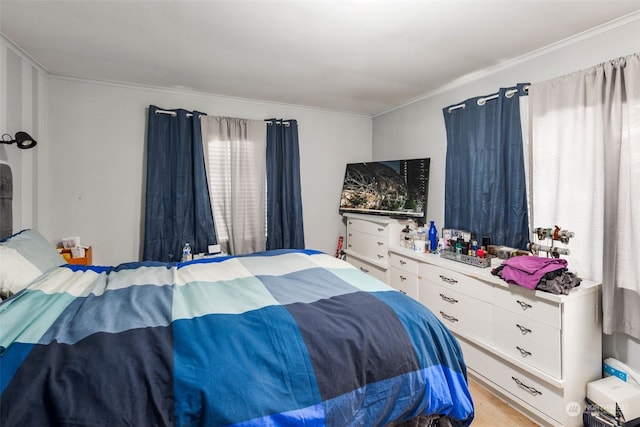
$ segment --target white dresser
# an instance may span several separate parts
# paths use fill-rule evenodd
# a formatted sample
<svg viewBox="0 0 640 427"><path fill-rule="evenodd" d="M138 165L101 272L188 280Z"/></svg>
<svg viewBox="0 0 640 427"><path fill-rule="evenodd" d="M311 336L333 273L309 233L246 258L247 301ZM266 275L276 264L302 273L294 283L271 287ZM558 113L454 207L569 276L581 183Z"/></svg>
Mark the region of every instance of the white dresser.
<svg viewBox="0 0 640 427"><path fill-rule="evenodd" d="M401 230L405 226L403 221L383 216L378 216L346 213L342 215L346 218L347 232L345 247L346 260L354 266L386 283L390 284L389 269L390 265L389 258L389 248L391 244L399 244L395 240L390 242L390 238L399 239Z"/></svg>
<svg viewBox="0 0 640 427"><path fill-rule="evenodd" d="M584 281L568 295L556 295L541 291L534 291L515 285L510 285L490 272L491 268L480 268L441 258L437 255L421 254L392 244L389 248L391 263L391 285L403 292L415 297L432 311L458 337L470 375L540 424L553 425L581 426L587 383L601 377L602 362L601 299L600 284Z"/></svg>

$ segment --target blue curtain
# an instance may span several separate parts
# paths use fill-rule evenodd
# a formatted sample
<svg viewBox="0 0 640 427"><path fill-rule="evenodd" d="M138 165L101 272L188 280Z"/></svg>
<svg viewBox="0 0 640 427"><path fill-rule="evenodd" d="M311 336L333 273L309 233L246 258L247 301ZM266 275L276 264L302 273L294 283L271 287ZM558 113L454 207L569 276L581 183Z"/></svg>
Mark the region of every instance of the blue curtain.
<svg viewBox="0 0 640 427"><path fill-rule="evenodd" d="M525 96L524 85L519 83L517 87L501 88L498 94L468 99L463 103L443 108L447 138L446 170L445 175L445 228L468 230L475 234L479 242L484 237L489 237L493 244L525 249L529 240L528 214L523 146L520 116L520 96Z"/></svg>
<svg viewBox="0 0 640 427"><path fill-rule="evenodd" d="M199 117L204 113L190 112L182 109L165 110L152 105L149 108L147 138L147 154L146 197L143 259L147 261L161 261L168 262L180 260L182 248L186 241L190 243L193 253L207 252L208 245L217 244L207 182L202 143L202 136Z"/></svg>
<svg viewBox="0 0 640 427"><path fill-rule="evenodd" d="M299 156L298 129L296 120L283 120L269 119L267 127L267 152L266 156L267 166L267 250L280 249L304 249L304 229L303 224Z"/></svg>

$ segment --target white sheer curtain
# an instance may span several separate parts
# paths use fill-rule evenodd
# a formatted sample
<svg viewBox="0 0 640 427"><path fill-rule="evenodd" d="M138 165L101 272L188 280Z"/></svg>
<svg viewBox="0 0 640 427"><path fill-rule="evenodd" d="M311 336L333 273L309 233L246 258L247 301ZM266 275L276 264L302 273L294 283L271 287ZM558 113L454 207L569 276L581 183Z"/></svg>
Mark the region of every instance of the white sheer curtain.
<svg viewBox="0 0 640 427"><path fill-rule="evenodd" d="M223 251L235 255L244 254L266 250L266 125L264 121L208 116L201 116L201 123L206 167L210 190L210 196L217 237Z"/></svg>
<svg viewBox="0 0 640 427"><path fill-rule="evenodd" d="M621 332L640 339L640 265L638 251L640 244L640 53L600 64L595 67L531 86L529 90L529 104L531 120L533 223L538 227L552 227L556 225L574 232L576 237L570 242L569 268L581 277L601 282L603 286L603 329L606 334Z"/></svg>

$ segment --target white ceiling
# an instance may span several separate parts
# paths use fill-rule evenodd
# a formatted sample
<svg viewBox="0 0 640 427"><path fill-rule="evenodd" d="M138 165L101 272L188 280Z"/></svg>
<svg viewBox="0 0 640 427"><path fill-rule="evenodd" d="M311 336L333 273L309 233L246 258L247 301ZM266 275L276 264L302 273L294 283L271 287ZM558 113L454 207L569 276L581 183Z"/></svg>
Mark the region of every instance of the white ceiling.
<svg viewBox="0 0 640 427"><path fill-rule="evenodd" d="M640 11L640 1L604 0L511 0L503 1L413 0L274 1L116 0L0 0L0 31L51 74L182 89L227 96L254 99L370 115L374 115L419 98L441 87L478 71L492 68L633 12Z"/></svg>

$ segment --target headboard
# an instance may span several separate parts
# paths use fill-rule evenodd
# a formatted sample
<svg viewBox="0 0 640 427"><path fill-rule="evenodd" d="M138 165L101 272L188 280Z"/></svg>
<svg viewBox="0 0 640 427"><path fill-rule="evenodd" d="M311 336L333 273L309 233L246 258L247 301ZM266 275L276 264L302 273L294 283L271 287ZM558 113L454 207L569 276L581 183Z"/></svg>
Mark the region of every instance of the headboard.
<svg viewBox="0 0 640 427"><path fill-rule="evenodd" d="M0 240L12 235L12 226L13 228L12 213L13 183L11 169L7 161L6 153L4 147L0 147Z"/></svg>

